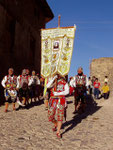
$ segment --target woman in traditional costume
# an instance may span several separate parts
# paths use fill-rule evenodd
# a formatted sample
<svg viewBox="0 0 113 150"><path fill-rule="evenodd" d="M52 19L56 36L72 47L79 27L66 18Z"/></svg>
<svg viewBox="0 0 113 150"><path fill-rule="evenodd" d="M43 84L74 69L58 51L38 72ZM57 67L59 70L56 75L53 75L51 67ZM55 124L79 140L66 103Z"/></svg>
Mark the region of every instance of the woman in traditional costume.
<svg viewBox="0 0 113 150"><path fill-rule="evenodd" d="M50 87L51 88L51 92L49 102L48 116L49 120L50 121L54 124L53 131L56 131L56 134L58 138L61 138L60 130L62 125L64 115L64 111L66 106L66 100L65 95L69 94L69 87L64 78L59 75L57 75L53 77L54 78L49 81L51 82L48 82L47 87L48 88ZM55 79L57 79L57 84L55 83ZM57 117L57 119L55 119L55 114Z"/></svg>

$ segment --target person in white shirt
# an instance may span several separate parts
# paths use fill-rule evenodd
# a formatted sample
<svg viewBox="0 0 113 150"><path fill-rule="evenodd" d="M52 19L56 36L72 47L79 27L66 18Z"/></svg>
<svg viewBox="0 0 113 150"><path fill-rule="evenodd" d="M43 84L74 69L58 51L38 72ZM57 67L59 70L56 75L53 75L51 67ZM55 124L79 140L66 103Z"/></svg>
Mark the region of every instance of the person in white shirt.
<svg viewBox="0 0 113 150"><path fill-rule="evenodd" d="M37 76L35 71L32 71L32 74L30 78L28 86L29 84L29 86L32 85L40 85L40 81L38 77L39 76Z"/></svg>
<svg viewBox="0 0 113 150"><path fill-rule="evenodd" d="M18 95L18 101L16 101L20 104L22 105L20 106L24 105L23 106L27 104L28 104L29 96L29 91L28 87L30 79L30 76L26 74L26 69L23 69L22 71L22 75L19 75L17 79L17 83ZM22 100L23 102L23 104L21 104Z"/></svg>
<svg viewBox="0 0 113 150"><path fill-rule="evenodd" d="M6 99L5 106L5 112L9 111L8 110L8 104L10 97L13 103L13 110L15 110L15 104L17 96L17 90L16 92L17 82L17 76L16 76L13 74L14 72L13 68L9 68L8 72L8 76L7 74L3 79L1 83L5 90L4 91L5 101Z"/></svg>
<svg viewBox="0 0 113 150"><path fill-rule="evenodd" d="M104 83L107 82L108 84L109 78L108 80L108 76L105 76Z"/></svg>
<svg viewBox="0 0 113 150"><path fill-rule="evenodd" d="M75 98L75 104L74 102L75 106L75 111L72 113L76 113L79 109L81 105L81 111L84 112L85 110L86 102L86 98L88 83L88 77L87 79L86 75L83 74L83 68L81 67L79 67L77 71L79 73L73 77L70 82L70 85L75 88L74 96Z"/></svg>
<svg viewBox="0 0 113 150"><path fill-rule="evenodd" d="M39 94L39 90L37 89L39 89L40 81L38 77L39 76L37 76L35 71L32 71L32 74L30 78L28 86L29 86L30 90L30 93L31 103L33 98L34 100L35 102Z"/></svg>
<svg viewBox="0 0 113 150"><path fill-rule="evenodd" d="M91 96L92 92L92 85L93 87L91 77L89 77L88 80L88 92Z"/></svg>

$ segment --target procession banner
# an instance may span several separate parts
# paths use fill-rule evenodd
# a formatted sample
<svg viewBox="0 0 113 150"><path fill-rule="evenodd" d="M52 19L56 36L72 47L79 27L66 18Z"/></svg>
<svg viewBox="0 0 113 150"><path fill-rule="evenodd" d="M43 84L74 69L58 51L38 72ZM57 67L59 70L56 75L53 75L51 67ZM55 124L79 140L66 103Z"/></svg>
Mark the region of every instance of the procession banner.
<svg viewBox="0 0 113 150"><path fill-rule="evenodd" d="M68 74L70 67L71 59L73 50L73 46L75 34L76 26L72 27L65 27L46 29L42 29L41 32L41 75L45 78L49 76L51 76L57 74L57 73L61 75L62 76L64 76Z"/></svg>

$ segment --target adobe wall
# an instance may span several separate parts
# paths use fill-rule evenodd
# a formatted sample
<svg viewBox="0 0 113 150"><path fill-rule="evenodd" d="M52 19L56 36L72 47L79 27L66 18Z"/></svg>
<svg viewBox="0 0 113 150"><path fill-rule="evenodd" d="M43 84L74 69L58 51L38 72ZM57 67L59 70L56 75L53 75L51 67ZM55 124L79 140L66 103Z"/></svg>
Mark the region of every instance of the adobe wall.
<svg viewBox="0 0 113 150"><path fill-rule="evenodd" d="M113 93L113 57L107 58L106 56L105 58L93 59L90 65L90 76L93 77L91 76L96 76L99 80L101 84L101 86L103 85L105 76L108 76L109 81L108 85L109 83L111 93Z"/></svg>
<svg viewBox="0 0 113 150"><path fill-rule="evenodd" d="M27 68L31 71L34 70L38 73L40 73L41 59L41 37L40 30L41 28L45 28L46 23L49 21L53 18L53 14L48 5L46 1L47 0L37 0L39 1L31 0L0 0L0 81L1 83L1 81L5 75L7 75L8 68L13 67L16 75L21 74L22 69ZM4 101L3 90L0 82L0 103Z"/></svg>

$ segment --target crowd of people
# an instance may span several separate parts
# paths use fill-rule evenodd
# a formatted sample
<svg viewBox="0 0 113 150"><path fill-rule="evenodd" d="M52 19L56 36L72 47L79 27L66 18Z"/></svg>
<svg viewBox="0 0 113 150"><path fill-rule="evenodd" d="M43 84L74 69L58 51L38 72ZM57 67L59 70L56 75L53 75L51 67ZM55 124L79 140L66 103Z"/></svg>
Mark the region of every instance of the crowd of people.
<svg viewBox="0 0 113 150"><path fill-rule="evenodd" d="M88 91L91 96L93 94L95 99L101 99L103 96L104 99L108 99L109 98L110 90L108 84L108 78L106 75L104 81L103 80L104 85L103 83L102 87L99 81L99 79L94 76L93 75L92 80L89 76L88 81Z"/></svg>
<svg viewBox="0 0 113 150"><path fill-rule="evenodd" d="M93 99L102 99L100 98L108 99L109 98L110 90L108 83L108 78L106 75L104 80L103 83L105 84L102 85L100 84L99 79L94 76L91 78L90 76L87 80L87 94L91 95L95 98ZM74 77L70 77L69 85L70 85L70 91L69 95L73 95L74 91L75 88L70 84L72 80L73 78Z"/></svg>
<svg viewBox="0 0 113 150"><path fill-rule="evenodd" d="M5 103L5 112L9 111L8 110L9 99L10 100L12 101L13 109L14 110L16 110L15 105L16 101L18 103L20 108L22 107L23 108L33 102L32 101L32 100L37 101L37 99L40 100L40 98L44 98L45 110L48 110L48 119L53 123L53 127L52 130L55 131L58 138L61 138L60 130L62 125L64 116L66 117L66 111L67 107L66 96L69 95L73 95L74 97L74 105L75 107L74 114L79 112L84 113L86 107L86 103L87 95L94 95L94 98L97 99L104 97L104 99L108 99L110 91L109 89L108 82L108 78L106 75L105 78L104 84L100 90L100 83L97 77L88 78L83 72L83 68L79 67L75 76L70 78L69 82L67 81L65 77L63 77L59 74L49 77L45 79L38 76L40 75L35 72L34 70L30 76L29 72L30 73L28 69L24 69L22 70L22 74L18 76L14 75L14 70L13 68L9 68L8 73L3 79L1 83L4 89ZM101 92L101 97L100 95Z"/></svg>
<svg viewBox="0 0 113 150"><path fill-rule="evenodd" d="M13 68L9 68L8 73L3 79L1 83L4 89L5 103L5 112L9 111L8 110L8 105L10 101L10 99L13 103L13 110L16 110L15 106L15 102L17 102L19 105L24 107L25 106L32 102L33 98L35 102L39 98L43 95L43 82L44 82L43 78L40 78L38 74L34 71L33 70L31 76L28 69L24 69L22 70L22 74L18 76L14 75L14 70Z"/></svg>

